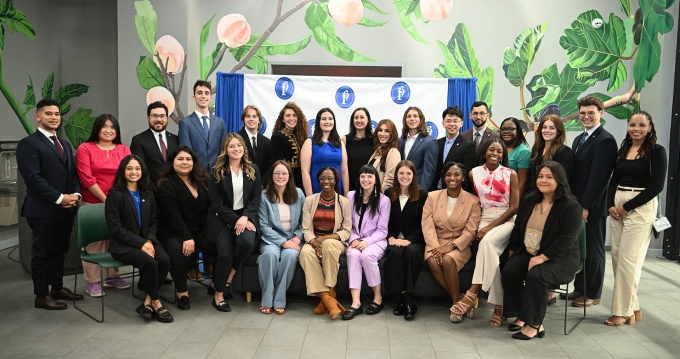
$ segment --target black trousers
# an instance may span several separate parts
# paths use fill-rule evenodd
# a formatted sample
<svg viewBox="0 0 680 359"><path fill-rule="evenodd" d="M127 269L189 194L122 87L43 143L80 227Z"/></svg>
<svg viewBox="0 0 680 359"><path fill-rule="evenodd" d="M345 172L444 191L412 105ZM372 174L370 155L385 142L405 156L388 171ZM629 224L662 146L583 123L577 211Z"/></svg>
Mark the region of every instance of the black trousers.
<svg viewBox="0 0 680 359"><path fill-rule="evenodd" d="M50 286L55 290L61 289L63 285L64 261L69 248L72 227L75 216L65 216L60 218L48 219L42 219L28 218L27 221L33 232L33 238L31 267L31 271L34 288L34 294L39 297L43 297L49 294Z"/></svg>
<svg viewBox="0 0 680 359"><path fill-rule="evenodd" d="M577 274L574 287L575 291L592 299L600 299L602 293L606 263L605 244L606 222L606 217L589 217L586 227L586 261L585 259L586 277L585 279L587 288L584 291L583 284L583 272Z"/></svg>
<svg viewBox="0 0 680 359"><path fill-rule="evenodd" d="M170 274L175 284L177 292L185 292L188 290L187 281L187 273L189 268L196 263L193 255L185 256L182 251L183 246L183 242L176 237L163 239L163 245L169 257L171 265L170 268ZM216 263L217 251L215 244L208 242L206 236L195 236L194 240L196 248L195 255L199 249L203 252L204 262Z"/></svg>
<svg viewBox="0 0 680 359"><path fill-rule="evenodd" d="M232 268L240 270L242 266L252 251L255 243L256 235L255 231L246 230L239 235L236 235L235 230L228 227L224 226L217 235L216 240L217 254L217 260L214 269L214 283L217 291L224 291L228 278L230 272Z"/></svg>
<svg viewBox="0 0 680 359"><path fill-rule="evenodd" d="M384 280L386 294L391 295L403 292L413 293L415 287L424 261L424 251L425 247L424 243L413 243L409 245L400 247L398 246L388 245L386 252L386 261L384 265Z"/></svg>
<svg viewBox="0 0 680 359"><path fill-rule="evenodd" d="M111 253L112 257L117 260L132 266L138 268L140 273L140 284L145 292L153 300L160 300L159 290L160 284L166 279L170 266L170 260L165 250L161 244L154 243L155 256L152 257L140 249L134 248L123 254Z"/></svg>

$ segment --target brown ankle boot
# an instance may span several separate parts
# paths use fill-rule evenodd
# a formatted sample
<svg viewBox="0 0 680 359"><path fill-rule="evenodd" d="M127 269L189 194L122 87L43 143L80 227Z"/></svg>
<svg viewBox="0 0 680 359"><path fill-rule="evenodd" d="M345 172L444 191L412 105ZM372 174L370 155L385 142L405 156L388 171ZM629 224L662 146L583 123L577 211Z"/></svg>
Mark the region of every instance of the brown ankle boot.
<svg viewBox="0 0 680 359"><path fill-rule="evenodd" d="M328 312L328 310L325 305L323 300L320 300L319 304L314 308L313 313L317 315L327 314ZM317 293L318 296L321 297L321 293ZM324 292L327 293L329 292Z"/></svg>
<svg viewBox="0 0 680 359"><path fill-rule="evenodd" d="M329 292L322 292L318 295L322 298L323 303L328 310L331 319L334 320L338 318L345 312L345 308L339 303L338 303L336 299L331 296Z"/></svg>

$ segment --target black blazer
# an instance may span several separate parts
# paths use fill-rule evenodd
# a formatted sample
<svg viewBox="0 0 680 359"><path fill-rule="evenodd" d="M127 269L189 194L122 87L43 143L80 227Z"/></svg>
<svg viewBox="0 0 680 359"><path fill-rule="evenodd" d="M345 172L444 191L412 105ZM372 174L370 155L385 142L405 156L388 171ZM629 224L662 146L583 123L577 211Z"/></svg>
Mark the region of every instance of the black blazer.
<svg viewBox="0 0 680 359"><path fill-rule="evenodd" d="M55 147L53 142L37 130L34 134L27 136L20 141L16 150L16 157L19 171L26 184L26 196L22 208L21 215L28 218L44 219L51 218L57 218L67 215L71 216L76 214L77 207L65 209L60 206L56 202L62 194L80 193L80 184L78 175L76 171L72 148L69 143L62 139L58 139L64 150L64 157L61 156Z"/></svg>
<svg viewBox="0 0 680 359"><path fill-rule="evenodd" d="M210 198L206 187L200 185L197 187L198 197L194 198L192 193L182 179L175 175L161 180L154 193L158 207L157 213L158 221L158 240L163 243L168 239L173 238L182 242L190 239L205 238L206 234L206 220L210 205Z"/></svg>
<svg viewBox="0 0 680 359"><path fill-rule="evenodd" d="M564 168L567 178L571 177L574 161L574 154L571 148L565 145L563 145L558 148L553 157L552 160L559 163ZM536 188L536 181L538 173L537 169L543 161L543 155L544 147L538 148L538 155L536 159L531 161L530 168L530 177L527 186L527 192L532 189Z"/></svg>
<svg viewBox="0 0 680 359"><path fill-rule="evenodd" d="M425 243L420 220L422 217L423 208L428 195L427 191L421 188L419 194L419 199L414 202L408 201L402 211L400 204L399 197L391 203L391 209L388 226L388 233L387 238L392 237L397 238L399 233L403 233L405 239L413 243ZM394 188L389 188L384 192L388 199L392 191L397 190Z"/></svg>
<svg viewBox="0 0 680 359"><path fill-rule="evenodd" d="M582 207L589 210L589 216L599 217L607 216L606 197L608 184L615 165L618 149L616 139L600 125L586 140L578 149L578 143L583 135L577 136L573 143L572 148L575 153L572 174L570 180L570 185L573 193L577 198Z"/></svg>
<svg viewBox="0 0 680 359"><path fill-rule="evenodd" d="M459 133L445 160L443 159L443 155L446 141L447 141L446 137L443 137L437 140L439 149L437 163L437 167L435 175L435 181L429 190L433 191L439 189L438 186L441 182L441 172L444 164L451 161L461 163L466 166L466 170L469 172L472 168L476 167L476 153L474 143L463 136ZM473 188L470 181L467 181L469 188L464 188L467 192L472 192Z"/></svg>
<svg viewBox="0 0 680 359"><path fill-rule="evenodd" d="M243 172L243 200L244 204L243 213L239 216L233 209L233 187L231 177L229 173L218 183L212 173L208 189L211 205L208 216L207 222L208 240L214 242L218 233L225 227L233 229L240 216L246 216L258 229L259 225L259 211L261 192L261 177L257 166L253 165L255 172L255 178L250 178Z"/></svg>
<svg viewBox="0 0 680 359"><path fill-rule="evenodd" d="M136 207L134 200L128 190L122 191L114 188L110 190L105 203L105 210L107 225L112 237L109 247L109 252L116 254L125 254L134 248L141 249L147 240L158 243L156 235L157 227L156 213L157 207L152 191L140 191L141 204L140 202L142 223L141 228L138 219Z"/></svg>
<svg viewBox="0 0 680 359"><path fill-rule="evenodd" d="M259 133L257 135L257 153L254 153L252 146L252 142L251 135L243 127L238 133L245 141L248 152L249 159L259 167L257 168L262 168L262 178L268 178L268 175L271 170L272 162L273 164L270 146L271 142L270 139ZM266 187L266 181L262 181L262 185Z"/></svg>
<svg viewBox="0 0 680 359"><path fill-rule="evenodd" d="M142 158L146 165L150 173L152 182L156 184L159 178L159 175L163 167L166 163L166 159L162 157L162 153L156 139L157 134L149 128L133 137L130 147L132 153ZM166 142L167 153L169 154L179 146L179 139L176 135L171 133L166 130Z"/></svg>

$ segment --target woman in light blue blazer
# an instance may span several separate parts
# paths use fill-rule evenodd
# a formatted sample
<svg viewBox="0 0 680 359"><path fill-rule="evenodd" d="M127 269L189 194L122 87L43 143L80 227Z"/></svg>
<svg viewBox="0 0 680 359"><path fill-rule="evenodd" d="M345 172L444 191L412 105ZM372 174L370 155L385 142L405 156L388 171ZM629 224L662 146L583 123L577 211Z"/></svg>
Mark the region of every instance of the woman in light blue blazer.
<svg viewBox="0 0 680 359"><path fill-rule="evenodd" d="M262 289L262 297L260 311L264 314L269 314L273 312L280 315L285 314L286 298L286 292L293 278L298 260L302 241L302 210L305 199L303 192L296 186L290 165L285 160L278 160L273 165L267 180L267 188L262 192L259 210L259 220L262 239L260 249L261 254L258 259L259 273L259 279Z"/></svg>

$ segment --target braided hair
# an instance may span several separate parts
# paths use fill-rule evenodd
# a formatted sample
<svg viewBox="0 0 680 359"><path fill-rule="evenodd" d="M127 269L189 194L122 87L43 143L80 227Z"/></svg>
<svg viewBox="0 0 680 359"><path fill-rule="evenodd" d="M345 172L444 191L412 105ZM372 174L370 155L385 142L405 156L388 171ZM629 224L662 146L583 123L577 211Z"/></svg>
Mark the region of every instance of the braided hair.
<svg viewBox="0 0 680 359"><path fill-rule="evenodd" d="M628 122L636 115L641 115L647 119L651 128L649 132L645 138L643 143L638 150L636 158L641 158L649 155L656 145L657 137L654 124L653 123L651 115L645 111L640 110L635 112L629 117ZM626 159L628 152L632 146L633 140L628 132L623 140L617 154L617 162Z"/></svg>

